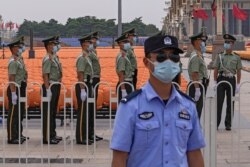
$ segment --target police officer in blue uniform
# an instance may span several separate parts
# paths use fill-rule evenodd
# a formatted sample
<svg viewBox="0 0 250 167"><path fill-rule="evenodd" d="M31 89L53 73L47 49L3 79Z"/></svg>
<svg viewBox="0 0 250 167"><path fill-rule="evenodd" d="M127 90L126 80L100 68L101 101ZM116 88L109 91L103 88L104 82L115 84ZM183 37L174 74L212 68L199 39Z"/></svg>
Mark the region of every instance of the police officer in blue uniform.
<svg viewBox="0 0 250 167"><path fill-rule="evenodd" d="M148 82L139 90L134 92L122 99L118 109L115 121L112 139L110 147L113 151L112 167L119 167L123 166L130 167L175 167L179 166L188 167L204 167L203 157L200 149L205 146L204 138L201 129L195 105L191 98L176 89L171 83L172 79L179 73L179 64L172 61L172 56L174 52L183 52L178 47L178 43L176 38L171 36L154 36L149 38L145 42L145 57L143 61L150 74Z"/></svg>

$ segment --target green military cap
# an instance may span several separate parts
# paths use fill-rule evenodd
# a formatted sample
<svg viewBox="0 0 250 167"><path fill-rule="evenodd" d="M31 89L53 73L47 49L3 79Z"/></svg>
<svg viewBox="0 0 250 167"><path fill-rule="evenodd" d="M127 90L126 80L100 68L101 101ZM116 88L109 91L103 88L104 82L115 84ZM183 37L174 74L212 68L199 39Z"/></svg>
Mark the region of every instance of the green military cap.
<svg viewBox="0 0 250 167"><path fill-rule="evenodd" d="M209 38L207 36L202 33L204 32L200 32L197 34L195 34L189 37L192 41L195 40L200 39L204 41L205 41Z"/></svg>
<svg viewBox="0 0 250 167"><path fill-rule="evenodd" d="M24 39L20 38L16 38L18 39L15 39L8 44L7 46L11 48L11 47L15 47L15 46L19 47L24 44Z"/></svg>
<svg viewBox="0 0 250 167"><path fill-rule="evenodd" d="M152 36L164 36L166 34L162 32L164 31L161 31L157 33Z"/></svg>
<svg viewBox="0 0 250 167"><path fill-rule="evenodd" d="M44 44L52 43L56 44L60 43L59 40L59 36L54 36L47 38L41 41L45 43Z"/></svg>
<svg viewBox="0 0 250 167"><path fill-rule="evenodd" d="M136 31L135 33L135 28L131 28L133 29L126 30L126 31L122 33L125 34L130 35L137 36Z"/></svg>
<svg viewBox="0 0 250 167"><path fill-rule="evenodd" d="M19 39L21 44L24 44L24 36L22 36L17 39Z"/></svg>
<svg viewBox="0 0 250 167"><path fill-rule="evenodd" d="M223 37L225 41L236 41L236 38L233 36L229 34L224 34Z"/></svg>
<svg viewBox="0 0 250 167"><path fill-rule="evenodd" d="M122 42L129 42L128 38L128 34L123 34L115 40L117 43Z"/></svg>
<svg viewBox="0 0 250 167"><path fill-rule="evenodd" d="M86 34L82 37L77 40L79 40L81 44L85 42L91 42L92 34L93 33L89 34Z"/></svg>
<svg viewBox="0 0 250 167"><path fill-rule="evenodd" d="M99 32L97 30L96 32L92 32L92 38L100 39L99 38Z"/></svg>

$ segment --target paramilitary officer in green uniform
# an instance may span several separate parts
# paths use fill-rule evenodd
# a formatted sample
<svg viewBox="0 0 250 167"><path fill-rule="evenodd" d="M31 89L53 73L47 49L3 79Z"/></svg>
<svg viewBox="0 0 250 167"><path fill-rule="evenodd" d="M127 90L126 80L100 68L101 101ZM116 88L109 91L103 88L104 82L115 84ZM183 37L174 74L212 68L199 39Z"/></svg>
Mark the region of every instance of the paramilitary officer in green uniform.
<svg viewBox="0 0 250 167"><path fill-rule="evenodd" d="M127 82L132 84L133 79L132 76L133 69L130 61L128 57L127 56L127 51L132 48L131 47L128 39L126 34L124 34L122 35L116 39L116 41L118 44L120 48L120 52L118 54L116 58L116 72L118 76L119 80L117 84L117 88L120 83ZM132 86L128 84L124 83L126 84L121 84L121 87L120 85L118 93L119 95L119 103L121 99L125 97L130 93L132 92Z"/></svg>
<svg viewBox="0 0 250 167"><path fill-rule="evenodd" d="M93 69L93 84L92 82L93 88L100 82L101 67L100 66L99 57L97 56L97 52L96 50L97 44L99 37L99 32L93 32L91 38L91 45L90 43L88 51L89 53L89 59L91 60ZM98 92L99 84L96 88L95 92L96 94L96 100L98 96Z"/></svg>
<svg viewBox="0 0 250 167"><path fill-rule="evenodd" d="M22 52L23 54L25 52L26 48L24 44L24 36L21 36L19 39L23 45L21 45L22 49L21 47L22 50ZM21 55L17 58L19 58L19 60L23 65L25 69L27 68L26 67L24 61L22 53ZM26 72L25 76L25 80L26 82L28 78L28 74L27 70L25 70Z"/></svg>
<svg viewBox="0 0 250 167"><path fill-rule="evenodd" d="M137 39L137 35L135 31L135 28L132 28L132 29L125 31L123 34L127 35L127 37L130 43L131 47L131 48L127 50L127 56L131 63L132 69L132 73L133 83L134 89L136 89L137 81L138 70L137 67L137 61L133 46L134 46L134 43L135 45Z"/></svg>
<svg viewBox="0 0 250 167"><path fill-rule="evenodd" d="M209 82L207 68L203 56L204 51L205 53L207 36L203 35L203 33L202 32L197 34L190 37L194 50L191 54L188 65L188 72L190 80L189 84L190 86L189 91L189 95L196 101L196 105L199 118L201 117L202 110L203 106L203 94L205 90L206 94L206 90ZM202 87L202 86L197 83L195 83L191 85L190 84L194 81L197 81L201 83L204 87L205 89L204 91Z"/></svg>
<svg viewBox="0 0 250 167"><path fill-rule="evenodd" d="M96 85L100 82L101 72L101 68L98 55L96 49L99 43L99 32L93 32L92 35L91 40L91 44L89 46L89 57L92 63L93 71L93 81L92 85L94 90L95 88L95 101L97 105L98 92L99 86L100 85ZM96 137L96 141L102 140L104 138L97 136Z"/></svg>
<svg viewBox="0 0 250 167"><path fill-rule="evenodd" d="M230 83L232 87L232 91L233 95L231 93L231 89L228 83L222 83L218 85L217 90L217 129L219 126L221 121L221 117L224 99L226 94L227 98L227 104L226 113L225 124L226 130L231 130L231 100L235 93L238 93L240 88L241 74L242 65L241 60L239 55L233 52L233 47L236 40L236 38L226 33L223 37L225 41L224 43L224 47L225 51L217 56L214 67L214 81L215 85L218 83L222 81L226 81ZM235 75L237 75L237 86L236 84L236 80ZM234 101L233 104L232 108L234 108Z"/></svg>
<svg viewBox="0 0 250 167"><path fill-rule="evenodd" d="M61 85L59 84L55 84L55 82L61 82L62 78L62 67L58 57L56 53L58 52L59 37L58 36L54 36L47 39L44 39L43 42L47 52L43 59L42 64L42 71L44 84L42 85L43 91L43 95L44 97L48 97L50 101L50 105L46 102L43 103L43 143L46 144L50 143L51 144L58 144L62 139L62 137L57 136L56 133L56 116L61 87ZM48 123L48 109L50 112L49 116L50 118ZM54 84L51 86L49 85Z"/></svg>
<svg viewBox="0 0 250 167"><path fill-rule="evenodd" d="M7 93L9 104L9 109L7 121L8 141L9 144L19 144L20 141L21 145L27 138L22 135L23 129L22 122L25 111L25 103L21 102L20 105L20 118L21 122L20 123L21 127L19 127L19 97L24 97L26 96L27 78L27 73L24 62L22 61L21 60L19 56L23 53L23 49L22 49L24 45L22 37L8 44L9 47L12 54L8 64L8 68L9 82L14 82L19 85L20 91L20 96L18 89L15 84L9 84L8 88L7 89ZM19 131L20 129L20 133L21 137L19 137Z"/></svg>
<svg viewBox="0 0 250 167"><path fill-rule="evenodd" d="M77 100L78 106L77 118L76 133L76 140L77 144L84 144L82 145L92 144L94 141L94 118L93 103L89 103L87 109L87 96L89 97L93 97L93 89L92 85L93 79L93 73L94 75L92 63L89 57L89 51L91 48L91 42L92 34L89 34L79 39L81 47L82 47L82 52L78 57L76 61L77 77L79 82L82 82L86 84L87 88L85 88L85 85L81 84L77 84L75 89L76 93ZM88 136L87 133L87 118L88 120ZM87 111L88 113L88 119L87 116Z"/></svg>

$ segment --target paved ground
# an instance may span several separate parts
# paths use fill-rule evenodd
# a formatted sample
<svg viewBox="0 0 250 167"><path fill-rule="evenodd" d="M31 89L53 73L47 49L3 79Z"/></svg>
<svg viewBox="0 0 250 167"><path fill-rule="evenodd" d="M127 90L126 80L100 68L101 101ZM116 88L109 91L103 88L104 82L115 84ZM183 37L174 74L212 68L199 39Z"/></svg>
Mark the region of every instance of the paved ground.
<svg viewBox="0 0 250 167"><path fill-rule="evenodd" d="M58 127L57 130L60 136L65 136L66 140L58 145L48 147L41 144L40 120L28 120L29 128L25 129L24 133L32 138L28 141L28 145L24 144L20 146L4 144L6 136L6 131L4 127L0 126L0 166L8 167L25 166L43 167L46 166L59 167L63 166L68 167L68 166L85 167L110 167L111 152L109 149L109 144L111 132L109 122L108 120L97 120L97 134L105 138L104 140L96 143L96 148L92 145L88 147L84 146L75 145L75 141L71 142L75 135L71 133L70 127L66 126L65 133L63 127ZM218 131L214 131L218 134L216 138L212 136L214 122L213 115L215 111L215 104L213 100L207 100L205 109L206 117L201 123L205 122L204 128L204 132L206 132L206 137L207 147L204 153L206 162L211 161L211 164L207 163L206 167L216 167L212 164L217 161L217 167L250 167L250 105L249 101L250 97L250 90L249 85L244 85L241 89L240 103L236 101L235 108L235 112L233 126L233 130L230 132L224 130L223 123L220 127ZM243 71L242 74L242 81L250 80L250 73ZM184 58L182 59L184 70L184 75L188 76L186 71L188 59ZM213 83L213 71L211 71L211 82L210 88ZM209 88L208 92L208 96L212 95L212 89ZM214 144L212 138L217 140L217 145ZM243 62L245 66L250 66L248 62ZM205 62L210 63L209 55ZM47 164L49 156L51 163ZM225 108L224 106L223 117L225 116ZM3 159L7 164L3 166ZM212 159L215 154L216 160ZM28 164L25 164L26 160L26 156ZM19 156L21 162L19 165ZM222 123L225 122L223 118ZM211 149L210 153L207 151ZM73 164L70 163L72 159ZM213 154L213 148L215 151Z"/></svg>

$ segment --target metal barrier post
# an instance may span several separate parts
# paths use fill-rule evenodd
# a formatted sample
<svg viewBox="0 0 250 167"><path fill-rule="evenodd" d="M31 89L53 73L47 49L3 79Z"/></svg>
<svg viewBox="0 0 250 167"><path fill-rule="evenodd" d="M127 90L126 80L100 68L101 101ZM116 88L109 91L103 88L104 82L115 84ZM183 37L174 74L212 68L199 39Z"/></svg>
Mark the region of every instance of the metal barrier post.
<svg viewBox="0 0 250 167"><path fill-rule="evenodd" d="M241 130L241 124L240 126L241 120L240 116L241 114L241 91L240 92L239 90L239 95L238 99L239 103L238 108L239 112L238 123L238 131L237 142L238 140L237 145L237 164L241 163L240 162L240 146ZM250 81L244 81L246 82L242 82L240 85L240 90L241 90L241 88L243 85L248 84L250 83Z"/></svg>
<svg viewBox="0 0 250 167"><path fill-rule="evenodd" d="M3 144L2 142L3 146L3 150L2 163L0 163L4 166L3 167L5 166L5 140L6 140L5 136L6 138L5 133L5 96L4 92L5 88L4 90L4 85L2 85L2 90L3 94L1 98L0 96L0 102L4 103L3 104L3 107L2 114L3 112L2 119L3 117L2 122L2 134L3 132L2 136Z"/></svg>
<svg viewBox="0 0 250 167"><path fill-rule="evenodd" d="M217 94L218 88L221 84L228 84L230 88L232 98L231 99L231 125L233 121L233 110L232 103L233 105L232 99L233 101L233 89L231 84L227 81L221 81L215 85L216 94L216 100L215 111L217 112L214 112L215 114L211 116L211 119L215 121L216 121L213 125L215 126L211 126L211 165L212 167L216 167L217 165L217 131L217 115L218 111L217 110L217 100L218 98ZM233 136L231 131L231 145L233 145ZM231 151L231 160L233 156L233 148ZM231 167L231 164L230 165Z"/></svg>
<svg viewBox="0 0 250 167"><path fill-rule="evenodd" d="M96 158L96 135L95 136L96 128L96 114L97 110L96 105L97 107L97 102L95 101L97 94L96 96L96 91L97 87L101 85L101 84L106 86L109 87L110 93L111 91L111 87L109 83L107 82L101 82L97 83L93 89L94 93L94 97L92 98L90 102L93 102L94 106L94 115L93 120L94 118L93 122L94 120L94 158ZM109 106L109 107L111 111L111 107L113 106ZM111 112L110 115L111 117Z"/></svg>
<svg viewBox="0 0 250 167"><path fill-rule="evenodd" d="M43 154L44 149L43 144L43 136L42 138L43 134L42 132L43 126L43 113L42 115L43 108L43 100L42 102L43 94L42 85L40 83L36 82L31 82L30 85L33 86L39 86L41 94L41 107L40 105L41 111L41 132L40 130L41 134L41 151L42 149L41 158L41 164L42 164L44 163ZM26 97L28 97L27 92L28 92L26 88ZM26 124L26 128L28 131L28 128ZM26 121L27 119L27 113L26 115ZM27 87L28 89L28 85L27 83ZM27 102L26 105L28 102L27 100ZM27 104L26 107L27 109Z"/></svg>

